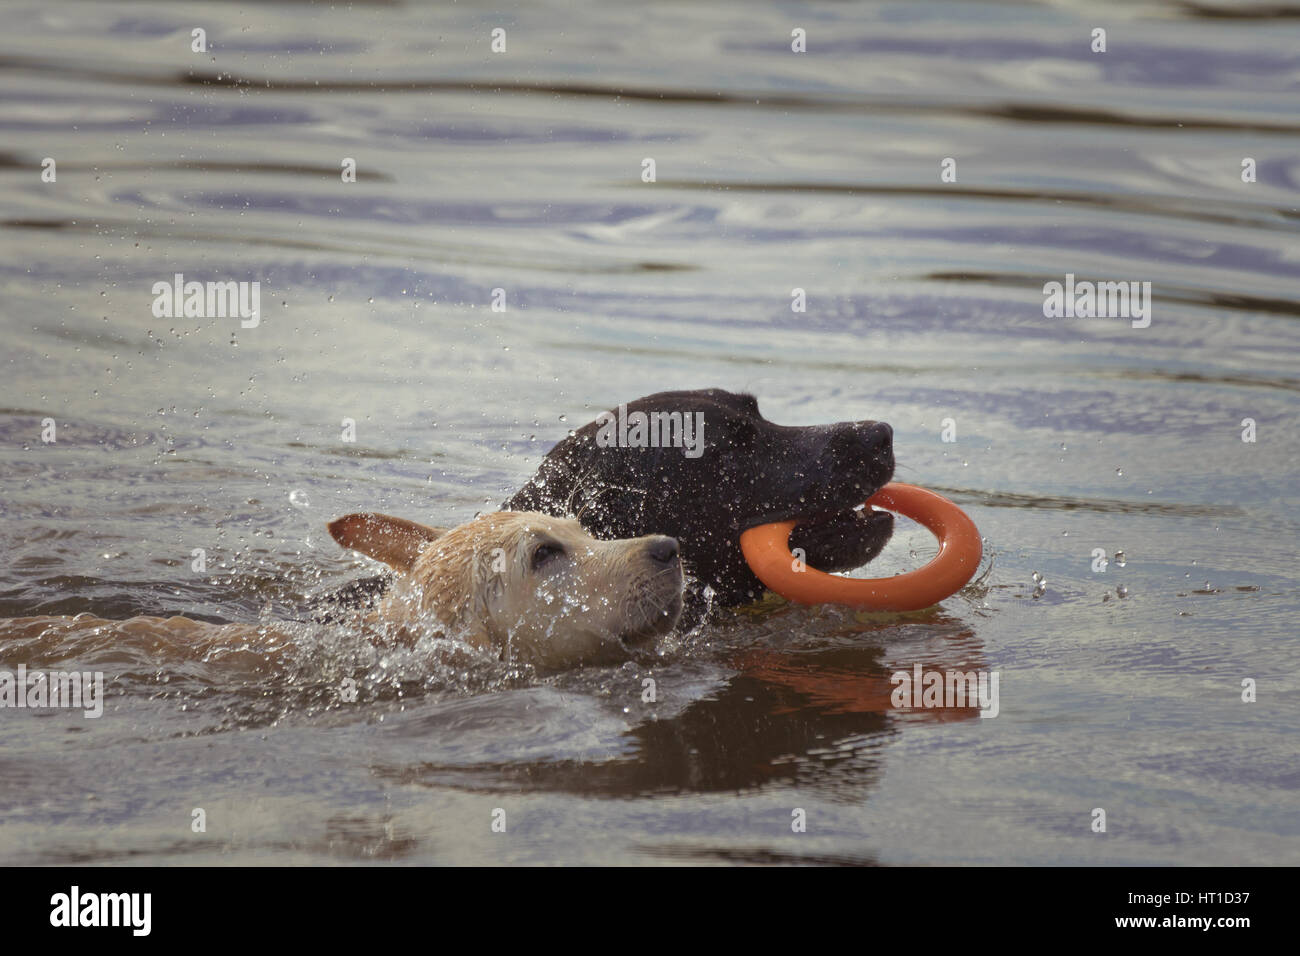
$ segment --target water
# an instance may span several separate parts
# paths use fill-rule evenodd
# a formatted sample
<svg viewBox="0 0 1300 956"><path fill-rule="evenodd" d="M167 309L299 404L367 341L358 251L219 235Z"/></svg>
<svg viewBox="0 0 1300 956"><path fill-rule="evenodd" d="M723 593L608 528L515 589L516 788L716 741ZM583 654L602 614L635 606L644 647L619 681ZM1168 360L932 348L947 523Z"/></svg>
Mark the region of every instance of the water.
<svg viewBox="0 0 1300 956"><path fill-rule="evenodd" d="M875 417L894 424L900 478L940 490L964 506L989 541L984 577L938 610L900 617L766 604L662 645L658 657L549 677L472 658L380 653L346 629L295 625L297 642L273 651L162 639L4 640L0 666L99 668L109 683L105 717L0 711L0 859L7 863L402 862L1300 863L1296 616L1299 136L1300 22L1233 5L761 4L532 4L505 15L490 7L11 3L0 48L0 283L5 349L0 374L0 615L168 613L238 623L298 618L310 596L369 570L334 546L323 524L346 511L378 510L447 525L494 506L527 479L550 444L612 404L660 389L717 386L755 391L768 418L790 425ZM915 666L1000 673L1000 714L890 709L888 675ZM1066 278L1151 281L1153 320L1044 318L1042 284ZM153 317L153 283L185 278L261 281L262 320ZM879 566L907 568L933 553L933 540L906 526ZM792 28L807 29L809 53L789 53ZM189 52L193 27L207 29L208 53ZM1096 25L1109 29L1105 55L1088 49ZM488 48L496 26L507 29L506 54ZM40 181L43 158L57 161L57 182Z"/></svg>

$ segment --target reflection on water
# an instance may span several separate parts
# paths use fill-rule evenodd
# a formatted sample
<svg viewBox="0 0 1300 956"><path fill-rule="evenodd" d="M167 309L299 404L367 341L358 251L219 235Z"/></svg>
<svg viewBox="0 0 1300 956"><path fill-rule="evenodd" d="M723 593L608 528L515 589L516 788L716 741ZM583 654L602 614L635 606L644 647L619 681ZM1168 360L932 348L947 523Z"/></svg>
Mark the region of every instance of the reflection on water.
<svg viewBox="0 0 1300 956"><path fill-rule="evenodd" d="M8 862L747 862L1298 863L1291 734L1296 729L1295 558L1300 367L1297 120L1300 16L1270 4L1128 4L1107 9L1109 51L1092 54L1089 6L914 3L820 8L681 6L529 4L507 19L508 53L489 52L494 8L411 4L346 13L286 4L204 7L208 52L190 52L191 14L164 4L16 4L0 47L0 262L5 345L0 376L0 616L181 614L214 626L280 621L296 638L276 655L232 641L215 651L159 634L6 635L0 666L102 668L109 683L105 717L0 710L0 858ZM768 418L790 425L873 417L894 425L900 477L960 502L988 540L985 576L935 612L882 616L763 603L620 666L543 677L445 647L427 655L374 648L345 626L307 623L312 597L368 572L327 537L328 519L365 508L447 525L497 505L528 477L549 445L612 404L657 390L709 386L755 391ZM261 282L262 323L152 316L152 283L185 277ZM1044 319L1042 286L1065 277L1152 282L1154 320ZM892 675L914 668L1001 674L998 717L968 707L904 710L891 706ZM928 534L906 525L873 570L887 575L934 554ZM189 832L191 806L208 808L210 833ZM788 52L792 27L808 29L809 53ZM1110 833L1089 831L1094 806L1107 807ZM488 829L496 807L511 819L506 839ZM1258 702L1241 703L1242 679L1258 682Z"/></svg>

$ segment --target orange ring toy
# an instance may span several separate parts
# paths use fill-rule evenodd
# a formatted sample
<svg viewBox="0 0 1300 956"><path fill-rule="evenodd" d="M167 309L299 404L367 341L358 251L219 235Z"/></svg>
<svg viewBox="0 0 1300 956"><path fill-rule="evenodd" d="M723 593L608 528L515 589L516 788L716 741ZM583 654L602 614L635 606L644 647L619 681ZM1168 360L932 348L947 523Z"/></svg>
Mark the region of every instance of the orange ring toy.
<svg viewBox="0 0 1300 956"><path fill-rule="evenodd" d="M973 577L982 557L982 544L978 530L970 518L951 501L927 489L904 483L888 483L865 502L913 518L933 532L941 543L938 555L924 567L894 577L866 579L840 577L808 567L801 571L794 570L796 562L788 546L789 535L799 521L793 520L764 524L744 531L740 538L741 549L753 573L771 590L792 601L805 604L832 603L877 610L908 611L930 607L961 589Z"/></svg>

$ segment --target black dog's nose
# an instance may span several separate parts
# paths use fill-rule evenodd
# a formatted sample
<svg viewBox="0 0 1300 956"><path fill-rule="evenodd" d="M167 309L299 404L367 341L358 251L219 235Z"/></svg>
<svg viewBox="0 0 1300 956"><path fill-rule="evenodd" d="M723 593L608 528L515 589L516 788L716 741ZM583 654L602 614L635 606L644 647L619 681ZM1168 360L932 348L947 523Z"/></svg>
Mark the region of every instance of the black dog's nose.
<svg viewBox="0 0 1300 956"><path fill-rule="evenodd" d="M835 426L830 438L829 447L833 453L844 455L850 459L863 453L882 458L887 456L892 457L893 430L889 424L884 422L855 422Z"/></svg>
<svg viewBox="0 0 1300 956"><path fill-rule="evenodd" d="M658 563L666 565L673 563L678 557L679 551L679 544L676 538L665 536L657 536L647 545L647 553L652 560Z"/></svg>
<svg viewBox="0 0 1300 956"><path fill-rule="evenodd" d="M878 488L892 479L895 463L892 426L884 422L861 421L832 425L829 437L819 458L828 483L837 487L847 482L855 482L855 486Z"/></svg>
<svg viewBox="0 0 1300 956"><path fill-rule="evenodd" d="M859 423L857 427L859 436L867 445L875 450L881 451L892 448L893 431L892 426L884 422L871 422L869 423Z"/></svg>

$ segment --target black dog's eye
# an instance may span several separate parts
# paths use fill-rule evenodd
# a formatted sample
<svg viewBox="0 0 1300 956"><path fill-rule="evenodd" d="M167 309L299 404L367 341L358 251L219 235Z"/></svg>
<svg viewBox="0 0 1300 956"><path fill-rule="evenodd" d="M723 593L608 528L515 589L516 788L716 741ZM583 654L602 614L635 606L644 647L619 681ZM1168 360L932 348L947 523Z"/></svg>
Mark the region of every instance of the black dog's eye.
<svg viewBox="0 0 1300 956"><path fill-rule="evenodd" d="M565 554L564 548L558 544L544 543L536 547L532 553L531 560L531 569L535 571L539 570L550 561Z"/></svg>

